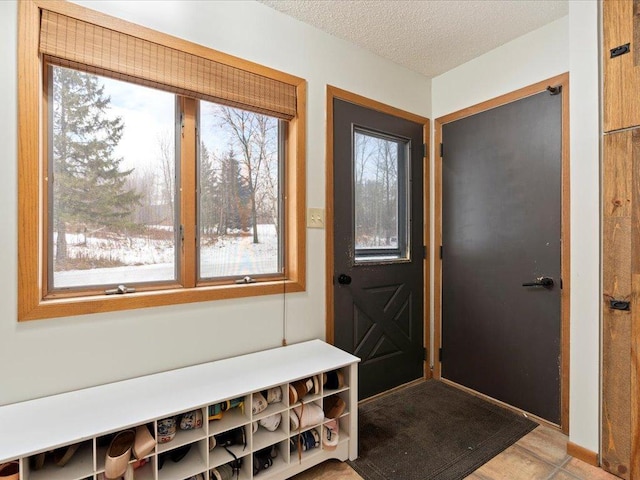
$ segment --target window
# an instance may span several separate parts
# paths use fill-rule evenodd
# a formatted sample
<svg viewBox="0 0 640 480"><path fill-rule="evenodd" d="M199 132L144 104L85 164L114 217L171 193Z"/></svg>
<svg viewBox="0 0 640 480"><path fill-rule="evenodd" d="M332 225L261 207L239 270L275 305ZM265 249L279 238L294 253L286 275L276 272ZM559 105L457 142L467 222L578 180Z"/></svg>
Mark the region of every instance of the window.
<svg viewBox="0 0 640 480"><path fill-rule="evenodd" d="M354 233L355 259L357 263L372 262L406 261L409 253L408 242L408 200L409 188L407 184L408 170L409 141L356 128L354 129L353 154L355 229Z"/></svg>
<svg viewBox="0 0 640 480"><path fill-rule="evenodd" d="M282 265L280 227L282 223L280 201L281 167L280 140L287 124L280 125L278 119L257 113L200 101L199 130L200 134L198 206L199 220L199 279L248 276L253 278L282 272Z"/></svg>
<svg viewBox="0 0 640 480"><path fill-rule="evenodd" d="M175 208L175 116L175 96L169 93L68 68L48 65L48 141L50 146L47 157L48 195L47 255L49 276L47 282L49 291L84 289L99 286L110 288L122 284L133 287L143 283L176 281L178 219Z"/></svg>
<svg viewBox="0 0 640 480"><path fill-rule="evenodd" d="M27 1L19 3L19 70L28 80L19 86L19 320L23 320L304 290L304 102L306 85L304 80L151 31L72 4Z"/></svg>

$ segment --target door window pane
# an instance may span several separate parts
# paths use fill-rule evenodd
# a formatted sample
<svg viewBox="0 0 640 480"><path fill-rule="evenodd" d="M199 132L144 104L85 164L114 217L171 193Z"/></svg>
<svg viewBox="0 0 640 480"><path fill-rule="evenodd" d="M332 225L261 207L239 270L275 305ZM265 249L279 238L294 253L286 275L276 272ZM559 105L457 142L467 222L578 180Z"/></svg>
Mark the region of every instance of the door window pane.
<svg viewBox="0 0 640 480"><path fill-rule="evenodd" d="M407 252L406 240L407 236L407 201L406 170L407 142L401 139L391 138L356 129L354 136L353 164L354 168L354 202L355 248L357 261L373 261L401 259L406 258Z"/></svg>
<svg viewBox="0 0 640 480"><path fill-rule="evenodd" d="M168 93L67 68L51 66L49 70L49 111L51 127L49 131L49 214L48 219L49 283L52 288L78 287L176 280L175 149L175 96Z"/></svg>
<svg viewBox="0 0 640 480"><path fill-rule="evenodd" d="M282 273L282 263L280 190L282 182L280 143L280 127L278 119L261 114L201 101L199 131L200 138L198 178L199 278L204 279Z"/></svg>

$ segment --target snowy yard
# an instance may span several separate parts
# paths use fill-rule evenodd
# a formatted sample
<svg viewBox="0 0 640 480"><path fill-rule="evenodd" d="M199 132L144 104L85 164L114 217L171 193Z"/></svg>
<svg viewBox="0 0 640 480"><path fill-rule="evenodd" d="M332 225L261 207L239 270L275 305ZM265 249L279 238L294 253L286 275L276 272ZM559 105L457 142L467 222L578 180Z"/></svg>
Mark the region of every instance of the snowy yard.
<svg viewBox="0 0 640 480"><path fill-rule="evenodd" d="M60 271L54 273L54 287L59 288L92 285L112 285L171 280L175 278L174 249L172 241L154 239L147 237L135 237L116 239L99 238L88 236L85 241L84 235L67 234L69 256L73 258L93 258L113 261L126 265L115 267ZM222 277L237 277L278 272L278 245L275 225L257 225L260 243L253 244L253 234L219 236L214 245L204 245L200 251L200 278Z"/></svg>

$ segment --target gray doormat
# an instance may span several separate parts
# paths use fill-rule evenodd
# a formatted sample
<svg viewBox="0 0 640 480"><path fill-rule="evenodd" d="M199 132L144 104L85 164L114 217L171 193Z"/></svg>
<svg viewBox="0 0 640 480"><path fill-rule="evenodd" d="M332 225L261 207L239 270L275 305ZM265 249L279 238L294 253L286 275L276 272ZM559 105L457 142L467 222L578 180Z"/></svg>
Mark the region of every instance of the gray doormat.
<svg viewBox="0 0 640 480"><path fill-rule="evenodd" d="M430 380L376 399L361 406L359 410L359 458L349 463L365 480L461 480L536 427L538 423L436 380Z"/></svg>

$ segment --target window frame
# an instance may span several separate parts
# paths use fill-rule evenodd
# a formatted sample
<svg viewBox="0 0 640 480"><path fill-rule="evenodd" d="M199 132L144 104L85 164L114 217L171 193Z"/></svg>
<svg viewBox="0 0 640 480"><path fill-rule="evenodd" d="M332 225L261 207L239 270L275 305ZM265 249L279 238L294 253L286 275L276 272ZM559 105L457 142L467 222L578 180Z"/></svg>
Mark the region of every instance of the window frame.
<svg viewBox="0 0 640 480"><path fill-rule="evenodd" d="M199 45L73 4L60 1L24 0L18 6L18 249L18 321L30 320L235 298L306 291L305 171L306 80ZM185 240L178 247L182 251L179 263L179 284L150 285L143 290L121 295L105 295L103 289L89 289L82 295L59 292L49 294L45 291L47 274L46 189L47 175L45 170L47 150L46 111L43 77L46 73L39 49L40 12L43 8L48 10L206 58L293 85L297 95L296 116L288 122L286 128L283 196L284 244L283 256L284 274L261 279L257 283L237 284L231 279L197 281L196 246L197 231L196 166L197 145L196 141L197 99L178 96L185 127L180 143L179 177L181 220Z"/></svg>

